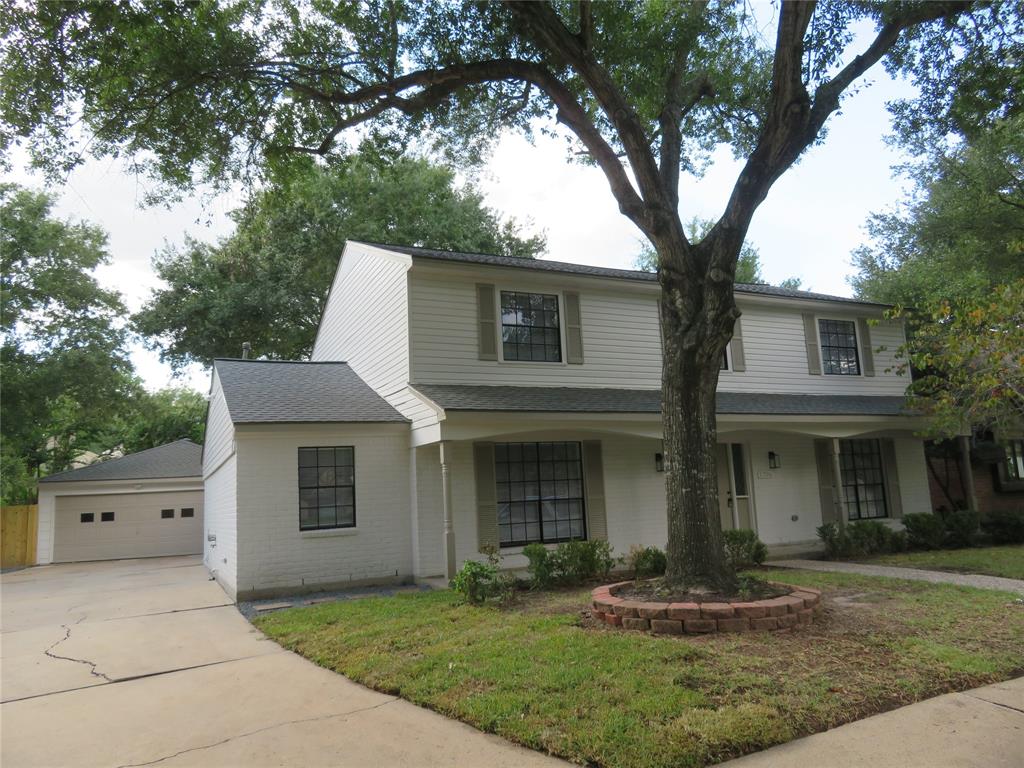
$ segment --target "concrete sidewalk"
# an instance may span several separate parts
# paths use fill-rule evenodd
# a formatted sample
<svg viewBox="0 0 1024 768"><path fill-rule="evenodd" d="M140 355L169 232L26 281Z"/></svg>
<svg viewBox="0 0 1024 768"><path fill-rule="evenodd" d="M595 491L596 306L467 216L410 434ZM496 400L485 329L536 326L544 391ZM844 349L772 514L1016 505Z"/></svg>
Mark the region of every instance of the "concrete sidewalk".
<svg viewBox="0 0 1024 768"><path fill-rule="evenodd" d="M975 574L969 574L892 566L833 561L792 559L788 560L767 561L766 565L774 567L827 572L847 573L940 583L1013 592L1024 595L1024 581L1015 579Z"/></svg>
<svg viewBox="0 0 1024 768"><path fill-rule="evenodd" d="M801 739L723 764L731 768L1019 768L1024 765L1024 677L960 693L946 694Z"/></svg>

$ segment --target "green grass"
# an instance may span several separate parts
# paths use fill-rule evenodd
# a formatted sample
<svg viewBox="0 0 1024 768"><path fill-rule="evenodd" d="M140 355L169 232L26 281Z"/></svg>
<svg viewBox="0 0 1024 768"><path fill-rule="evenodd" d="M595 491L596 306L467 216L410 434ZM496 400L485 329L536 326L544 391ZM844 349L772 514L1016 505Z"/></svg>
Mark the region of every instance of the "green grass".
<svg viewBox="0 0 1024 768"><path fill-rule="evenodd" d="M700 766L761 749L942 692L1007 679L1024 670L1024 608L1006 593L850 575L793 571L786 574L787 582L825 589L826 612L819 624L792 632L700 637L657 637L596 626L585 613L590 593L582 589L524 596L513 609L467 606L450 592L414 593L293 609L262 616L255 622L268 636L317 663L378 690L394 694L525 745L586 764L635 767Z"/></svg>
<svg viewBox="0 0 1024 768"><path fill-rule="evenodd" d="M903 553L873 557L865 561L870 563L997 576L1024 580L1024 545L1016 545L950 550L940 550Z"/></svg>

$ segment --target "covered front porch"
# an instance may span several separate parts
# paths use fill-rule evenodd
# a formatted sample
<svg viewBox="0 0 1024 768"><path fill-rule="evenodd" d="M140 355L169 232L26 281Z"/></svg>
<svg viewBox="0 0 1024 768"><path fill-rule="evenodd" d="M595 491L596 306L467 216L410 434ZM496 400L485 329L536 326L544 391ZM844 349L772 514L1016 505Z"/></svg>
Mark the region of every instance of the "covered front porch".
<svg viewBox="0 0 1024 768"><path fill-rule="evenodd" d="M414 432L413 567L417 577L451 576L466 559L480 559L481 545L499 546L505 567L525 568L522 546L533 540L552 545L570 538L607 538L619 556L634 546L666 547L667 531L660 414L656 412L462 410L448 406L435 424ZM818 549L817 527L830 519L841 523L863 517L896 522L904 512L931 511L922 441L913 435L917 419L899 415L736 414L723 412L718 418L720 511L723 528L752 528L775 554L786 555Z"/></svg>

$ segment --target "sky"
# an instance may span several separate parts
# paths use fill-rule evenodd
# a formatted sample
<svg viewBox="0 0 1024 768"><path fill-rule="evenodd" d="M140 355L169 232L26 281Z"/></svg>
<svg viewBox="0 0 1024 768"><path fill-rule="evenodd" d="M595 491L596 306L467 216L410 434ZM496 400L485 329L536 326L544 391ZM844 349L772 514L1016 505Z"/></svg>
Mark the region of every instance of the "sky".
<svg viewBox="0 0 1024 768"><path fill-rule="evenodd" d="M850 296L851 251L866 241L865 223L870 213L891 208L902 199L907 185L891 168L903 158L883 140L890 127L885 101L911 94L910 85L892 80L880 67L859 91L845 101L842 111L829 120L826 142L813 148L777 182L754 218L747 239L760 249L763 277L770 282L798 276L807 290ZM563 140L538 135L533 146L519 135L503 136L477 182L489 206L533 229L547 232L547 259L630 269L642 243L639 231L619 212L600 170L569 162ZM170 207L142 208L144 182L126 172L123 160L89 160L53 191L58 197L55 213L63 218L84 219L108 231L111 263L96 272L101 284L121 291L130 310L137 310L159 282L150 263L154 254L168 245L180 245L187 236L213 242L231 233L233 226L227 214L244 199L240 190L214 197L198 193ZM684 221L696 216L718 218L741 166L725 149L716 154L712 166L700 180L683 177L680 210ZM181 384L207 392L210 374L196 366L176 378L155 352L138 343L132 346L132 360L149 389ZM5 179L40 189L44 181L17 159Z"/></svg>

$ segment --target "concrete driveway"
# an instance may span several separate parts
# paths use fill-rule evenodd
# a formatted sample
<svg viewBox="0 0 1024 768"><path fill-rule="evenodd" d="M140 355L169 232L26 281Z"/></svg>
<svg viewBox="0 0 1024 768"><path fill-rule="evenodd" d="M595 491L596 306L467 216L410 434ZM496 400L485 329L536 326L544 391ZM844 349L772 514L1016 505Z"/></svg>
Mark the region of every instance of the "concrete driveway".
<svg viewBox="0 0 1024 768"><path fill-rule="evenodd" d="M242 617L195 556L38 567L0 577L2 620L0 641L0 762L6 768L37 766L244 766L552 766L564 764L386 695L376 693L310 663L267 640Z"/></svg>

